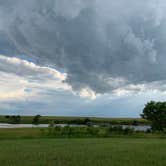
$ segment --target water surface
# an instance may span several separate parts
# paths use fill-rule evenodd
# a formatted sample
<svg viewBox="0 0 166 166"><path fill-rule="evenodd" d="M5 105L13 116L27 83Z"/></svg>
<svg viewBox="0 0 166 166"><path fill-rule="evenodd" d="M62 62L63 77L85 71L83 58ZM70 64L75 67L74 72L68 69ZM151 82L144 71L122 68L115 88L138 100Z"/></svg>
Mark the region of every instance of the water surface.
<svg viewBox="0 0 166 166"><path fill-rule="evenodd" d="M30 124L12 124L4 123L0 123L0 128L34 128L47 127L50 125L48 124L40 124L36 125ZM140 125L136 126L132 125L119 125L121 126L125 129L126 128L132 128L136 131L147 131L145 130L152 128L148 125ZM54 126L62 126L60 127L69 126L80 127L84 127L87 125L83 125L71 124L72 125L64 124L57 124ZM118 126L116 125L111 125L114 126ZM97 125L94 126L97 127Z"/></svg>

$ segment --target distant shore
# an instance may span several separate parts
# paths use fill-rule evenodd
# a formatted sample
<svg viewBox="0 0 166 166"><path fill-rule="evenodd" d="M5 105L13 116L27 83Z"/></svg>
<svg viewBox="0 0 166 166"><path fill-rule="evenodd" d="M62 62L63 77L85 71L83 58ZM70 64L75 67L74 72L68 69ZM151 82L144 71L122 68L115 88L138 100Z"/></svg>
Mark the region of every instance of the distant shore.
<svg viewBox="0 0 166 166"><path fill-rule="evenodd" d="M38 123L41 124L48 124L52 123L57 124L85 124L89 123L98 124L107 124L132 125L148 125L151 123L141 118L104 118L86 117L73 117L55 116L41 116ZM34 116L20 116L20 124L32 124L32 123ZM0 123L10 123L9 119L5 117L9 116L13 116L11 115L0 115Z"/></svg>

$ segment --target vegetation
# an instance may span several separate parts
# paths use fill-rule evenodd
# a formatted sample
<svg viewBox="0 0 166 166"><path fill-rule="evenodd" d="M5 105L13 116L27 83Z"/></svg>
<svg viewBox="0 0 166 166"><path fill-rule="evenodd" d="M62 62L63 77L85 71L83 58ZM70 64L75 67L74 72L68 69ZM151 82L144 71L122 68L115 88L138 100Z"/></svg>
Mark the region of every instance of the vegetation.
<svg viewBox="0 0 166 166"><path fill-rule="evenodd" d="M108 138L92 139L32 139L10 140L0 140L0 165L7 166L44 166L111 166L109 165L118 166L166 166L166 139L148 139L116 138Z"/></svg>
<svg viewBox="0 0 166 166"><path fill-rule="evenodd" d="M25 166L55 166L93 166L103 165L126 166L161 166L166 165L166 135L165 131L154 131L148 130L147 132L139 131L135 131L130 128L122 128L122 126L110 126L105 124L145 124L137 122L147 122L146 120L138 119L116 119L76 118L68 117L70 118L58 117L42 117L38 115L34 117L21 117L19 121L34 123L32 124L37 124L45 122L50 123L50 127L46 128L26 128L0 129L0 165L7 166L13 165L14 166L21 166L23 162ZM55 126L55 123L63 123L68 124L86 124L86 126L63 126L65 127ZM11 124L10 117L0 117L0 120L8 120ZM100 127L93 126L92 124L100 124Z"/></svg>
<svg viewBox="0 0 166 166"><path fill-rule="evenodd" d="M0 140L9 139L24 139L31 138L29 139L50 138L98 138L96 137L105 138L103 137L108 138L108 137L112 138L116 137L117 138L121 137L124 138L165 138L166 140L166 133L162 132L144 132L134 131L130 129L121 129L121 127L73 127L65 126L67 127L59 127L39 128L17 128L5 129L1 128L0 131Z"/></svg>
<svg viewBox="0 0 166 166"><path fill-rule="evenodd" d="M166 102L158 102L152 101L146 104L144 109L143 111L142 118L147 119L145 120L151 121L152 125L152 129L154 130L158 130L162 131L166 130Z"/></svg>
<svg viewBox="0 0 166 166"><path fill-rule="evenodd" d="M47 116L41 116L39 120L39 123L42 124L48 124L54 122L52 123L59 124L88 124L88 125L93 123L94 124L109 124L126 125L146 125L150 124L149 121L146 120L141 118L100 118L88 117L90 118L82 117L65 117ZM35 116L21 116L20 124L32 124ZM0 118L0 123L10 123L8 119L7 119L5 115L1 115Z"/></svg>
<svg viewBox="0 0 166 166"><path fill-rule="evenodd" d="M41 117L40 115L35 115L37 116L34 116L32 123L33 124L38 125L39 123L39 121Z"/></svg>
<svg viewBox="0 0 166 166"><path fill-rule="evenodd" d="M13 115L12 116L6 115L5 118L6 118L8 123L15 124L19 124L21 122L21 118L18 114L17 116Z"/></svg>
<svg viewBox="0 0 166 166"><path fill-rule="evenodd" d="M21 166L23 162L25 166L55 166L97 166L101 165L126 166L162 166L166 165L166 102L148 102L146 105L141 116L145 119L119 118L102 118L70 117L44 117L39 115L31 116L0 116L0 123L9 123L16 124L20 123L25 124L51 124L46 128L26 128L0 129L0 165L7 166ZM147 124L151 124L153 130L141 131L135 131L130 128L124 128L119 125L145 125ZM63 127L54 124L69 124ZM74 124L85 125L83 126L75 126L70 124ZM94 124L100 124L99 126L95 126Z"/></svg>
<svg viewBox="0 0 166 166"><path fill-rule="evenodd" d="M54 137L87 137L111 137L113 135L130 135L134 134L135 131L134 130L130 128L125 128L124 130L121 126L109 127L94 127L90 126L84 127L73 127L67 126L63 127L58 126L54 127L49 127L47 132L43 130L43 134Z"/></svg>

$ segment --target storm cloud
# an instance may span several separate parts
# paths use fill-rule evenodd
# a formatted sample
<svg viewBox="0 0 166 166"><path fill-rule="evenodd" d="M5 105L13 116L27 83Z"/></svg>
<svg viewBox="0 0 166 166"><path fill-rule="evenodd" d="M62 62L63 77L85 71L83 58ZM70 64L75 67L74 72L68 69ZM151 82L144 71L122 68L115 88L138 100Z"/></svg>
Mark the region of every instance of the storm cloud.
<svg viewBox="0 0 166 166"><path fill-rule="evenodd" d="M7 56L16 56L32 61L36 64L42 66L50 66L55 69L67 73L67 77L65 81L69 84L77 91L84 88L88 88L96 93L102 94L112 92L120 88L133 85L150 85L154 82L165 84L166 78L166 67L165 63L166 59L166 18L164 12L166 9L166 2L163 0L141 0L137 1L127 0L128 1L120 0L115 1L113 0L53 0L0 0L0 51Z"/></svg>

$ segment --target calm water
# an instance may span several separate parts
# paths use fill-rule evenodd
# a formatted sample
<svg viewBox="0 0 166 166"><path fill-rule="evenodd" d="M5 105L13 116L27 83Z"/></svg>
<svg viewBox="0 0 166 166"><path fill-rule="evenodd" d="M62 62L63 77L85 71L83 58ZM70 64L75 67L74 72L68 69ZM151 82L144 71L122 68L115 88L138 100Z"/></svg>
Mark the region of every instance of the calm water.
<svg viewBox="0 0 166 166"><path fill-rule="evenodd" d="M41 124L37 125L29 124L12 124L4 123L0 123L0 128L30 128L37 127L35 128L42 127L47 127L50 125L48 124ZM135 126L131 125L122 125L123 128L128 128L126 127L132 128L137 131L146 131L146 130L151 128L150 126L146 125ZM54 126L61 126L63 127L68 125L66 124L58 124ZM83 127L87 125L85 125L71 125L69 126ZM113 126L115 126L114 124Z"/></svg>
<svg viewBox="0 0 166 166"><path fill-rule="evenodd" d="M26 128L39 127L48 127L48 124L41 124L37 125L29 124L12 124L4 123L0 123L0 128Z"/></svg>
<svg viewBox="0 0 166 166"><path fill-rule="evenodd" d="M127 125L122 125L123 128L128 128L126 127L132 128L136 131L148 131L146 130L151 129L151 126L145 125L139 125L141 126L137 125L139 126Z"/></svg>

